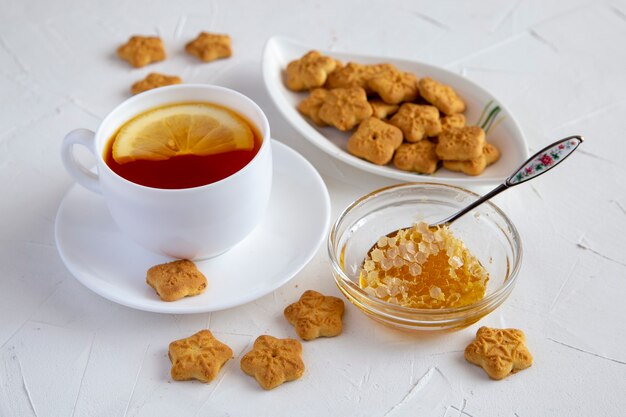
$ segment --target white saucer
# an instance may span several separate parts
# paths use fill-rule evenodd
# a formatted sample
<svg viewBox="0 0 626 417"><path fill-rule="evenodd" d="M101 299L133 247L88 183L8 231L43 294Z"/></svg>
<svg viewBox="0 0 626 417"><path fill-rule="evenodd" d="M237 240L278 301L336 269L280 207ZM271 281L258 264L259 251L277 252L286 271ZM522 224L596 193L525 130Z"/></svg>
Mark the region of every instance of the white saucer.
<svg viewBox="0 0 626 417"><path fill-rule="evenodd" d="M56 243L60 255L67 268L81 283L96 293L112 301L129 307L147 311L180 314L216 311L244 304L267 294L288 282L309 262L326 236L330 220L330 200L325 184L313 166L303 157L282 143L272 140L273 164L274 168L272 190L268 211L261 224L245 239L225 254L212 259L197 262L198 268L207 276L208 288L203 294L172 302L162 302L145 281L146 270L151 266L169 261L166 257L154 254L142 248L122 234L113 221L101 196L75 185L68 191L58 210L55 226Z"/></svg>

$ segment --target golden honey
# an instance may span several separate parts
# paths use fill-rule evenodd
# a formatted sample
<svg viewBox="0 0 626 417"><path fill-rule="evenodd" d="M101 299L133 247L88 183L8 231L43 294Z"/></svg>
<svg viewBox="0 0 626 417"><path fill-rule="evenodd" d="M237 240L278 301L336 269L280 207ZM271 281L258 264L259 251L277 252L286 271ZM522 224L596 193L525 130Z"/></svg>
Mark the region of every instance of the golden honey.
<svg viewBox="0 0 626 417"><path fill-rule="evenodd" d="M486 270L458 238L453 235L447 226L441 227L431 230L426 222L421 222L408 229L402 229L392 235L381 237L368 253L362 267L359 280L361 288L369 294L384 301L412 308L431 309L452 308L472 304L484 297L489 276Z"/></svg>

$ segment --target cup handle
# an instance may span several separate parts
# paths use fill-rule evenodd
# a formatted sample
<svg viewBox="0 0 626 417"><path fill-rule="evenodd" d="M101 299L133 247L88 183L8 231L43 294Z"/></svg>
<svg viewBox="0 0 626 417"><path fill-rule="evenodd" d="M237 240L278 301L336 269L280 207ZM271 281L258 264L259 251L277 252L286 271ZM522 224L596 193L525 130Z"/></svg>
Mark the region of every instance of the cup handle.
<svg viewBox="0 0 626 417"><path fill-rule="evenodd" d="M98 175L92 172L76 160L73 151L74 145L81 145L87 148L92 154L96 155L94 138L96 134L92 131L87 129L75 129L66 135L62 144L61 155L64 166L67 171L79 184L92 191L100 194L101 192Z"/></svg>

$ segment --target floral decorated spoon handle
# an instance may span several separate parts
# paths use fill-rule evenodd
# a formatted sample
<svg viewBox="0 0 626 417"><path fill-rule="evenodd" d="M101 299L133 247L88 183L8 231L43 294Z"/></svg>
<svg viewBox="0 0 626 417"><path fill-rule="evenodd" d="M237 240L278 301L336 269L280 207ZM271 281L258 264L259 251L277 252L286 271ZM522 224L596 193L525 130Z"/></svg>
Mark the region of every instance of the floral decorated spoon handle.
<svg viewBox="0 0 626 417"><path fill-rule="evenodd" d="M430 225L430 227L449 224L481 204L503 191L511 187L533 179L548 171L556 166L570 155L584 140L582 136L572 136L557 141L544 148L535 154L522 164L512 175L507 178L505 182L458 212L447 218L436 223Z"/></svg>

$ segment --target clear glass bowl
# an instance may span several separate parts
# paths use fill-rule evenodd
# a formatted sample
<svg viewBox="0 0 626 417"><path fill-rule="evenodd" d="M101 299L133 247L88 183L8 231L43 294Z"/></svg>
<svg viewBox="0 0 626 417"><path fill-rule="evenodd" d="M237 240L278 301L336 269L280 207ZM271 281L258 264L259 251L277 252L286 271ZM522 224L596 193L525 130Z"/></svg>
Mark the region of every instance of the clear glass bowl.
<svg viewBox="0 0 626 417"><path fill-rule="evenodd" d="M349 301L371 318L396 328L412 330L442 330L463 328L474 323L497 308L510 294L514 286L521 263L522 247L518 231L506 215L491 202L485 203L454 222L450 227L455 236L461 239L487 270L490 276L485 297L476 303L456 308L436 309L422 309L408 308L385 302L367 294L359 287L359 273L366 254L379 238L401 228L409 227L419 220L433 222L443 219L480 197L472 192L458 187L432 183L409 183L383 188L373 192L352 203L339 217L331 229L328 241L328 249L335 280L339 288Z"/></svg>

